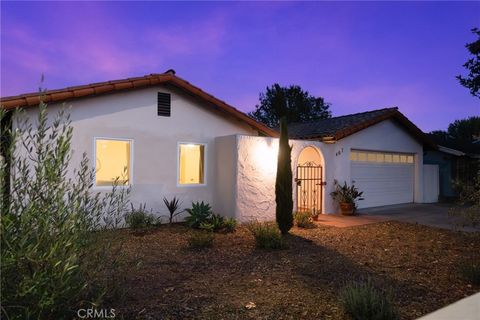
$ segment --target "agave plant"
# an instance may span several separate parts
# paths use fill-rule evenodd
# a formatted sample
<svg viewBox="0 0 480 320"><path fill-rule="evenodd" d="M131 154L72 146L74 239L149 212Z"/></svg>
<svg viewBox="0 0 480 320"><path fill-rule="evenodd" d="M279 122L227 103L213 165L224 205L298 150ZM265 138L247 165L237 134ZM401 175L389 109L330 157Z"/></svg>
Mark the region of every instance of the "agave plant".
<svg viewBox="0 0 480 320"><path fill-rule="evenodd" d="M203 200L201 203L197 202L193 202L192 204L192 208L187 209L185 210L189 213L189 217L188 215L185 220L188 225L193 228L199 228L201 224L205 222L209 222L210 219L212 215L212 211L211 207L208 203L204 203Z"/></svg>

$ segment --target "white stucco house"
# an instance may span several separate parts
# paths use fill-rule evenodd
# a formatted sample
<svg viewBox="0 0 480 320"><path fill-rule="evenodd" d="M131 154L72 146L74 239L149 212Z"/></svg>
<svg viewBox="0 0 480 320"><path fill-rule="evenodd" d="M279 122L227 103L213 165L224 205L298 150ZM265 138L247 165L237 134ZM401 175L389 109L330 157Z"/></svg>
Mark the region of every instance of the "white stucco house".
<svg viewBox="0 0 480 320"><path fill-rule="evenodd" d="M274 187L278 146L277 132L257 122L238 110L177 76L172 69L164 73L47 91L43 96L51 115L64 106L69 106L73 129L73 164L78 163L84 151L92 160L96 173L96 191L107 191L116 177L121 176L132 189L131 200L135 203L142 203L160 214L166 213L162 198L180 197L184 207L189 207L192 201L205 201L211 204L215 212L242 221L253 219L273 220L275 211ZM360 208L412 202L423 202L423 147L436 148L427 136L394 107L306 123L289 125L292 149L292 164L295 207L325 213L337 212L336 206L329 195L333 188L335 179L341 182L353 183L364 192L365 200L359 203ZM4 109L24 108L28 117L36 118L39 94L33 93L1 98L1 104Z"/></svg>

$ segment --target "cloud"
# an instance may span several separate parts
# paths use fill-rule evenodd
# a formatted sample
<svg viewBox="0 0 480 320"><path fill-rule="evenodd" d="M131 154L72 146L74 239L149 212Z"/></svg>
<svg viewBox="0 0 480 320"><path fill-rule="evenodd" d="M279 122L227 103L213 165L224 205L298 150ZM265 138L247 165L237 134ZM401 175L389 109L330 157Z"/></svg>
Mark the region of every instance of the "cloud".
<svg viewBox="0 0 480 320"><path fill-rule="evenodd" d="M60 6L53 16L47 16L46 19L52 18L52 26L58 27L53 30L48 30L45 37L43 28L33 28L33 24L26 21L10 20L3 26L1 35L2 47L1 58L2 76L4 80L13 76L12 73L20 73L29 75L33 78L25 84L31 88L23 91L31 91L33 79L37 81L41 74L46 74L46 84L53 82L67 82L71 84L119 78L139 75L139 70L147 73L160 71L185 57L203 57L212 59L222 52L226 31L226 16L221 12L212 14L208 19L192 20L181 23L176 20L166 21L152 25L144 24L131 25L120 23L118 18L103 6L90 4L82 10L74 11L72 6ZM9 81L2 81L2 94L16 94L18 87Z"/></svg>
<svg viewBox="0 0 480 320"><path fill-rule="evenodd" d="M157 26L152 26L147 33L146 36L148 43L152 44L155 50L162 50L167 55L208 55L212 56L221 53L226 34L226 17L221 14L217 14L207 20L199 22L192 22L189 24L179 24L159 27Z"/></svg>

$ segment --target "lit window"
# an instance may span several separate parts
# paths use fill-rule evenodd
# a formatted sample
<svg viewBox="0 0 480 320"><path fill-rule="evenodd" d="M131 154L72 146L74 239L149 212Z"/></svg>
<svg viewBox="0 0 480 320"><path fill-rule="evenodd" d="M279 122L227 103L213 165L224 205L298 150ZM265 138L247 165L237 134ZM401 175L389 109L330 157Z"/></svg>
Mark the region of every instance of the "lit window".
<svg viewBox="0 0 480 320"><path fill-rule="evenodd" d="M410 163L414 163L414 159L413 156L408 156L407 158L407 162Z"/></svg>
<svg viewBox="0 0 480 320"><path fill-rule="evenodd" d="M384 162L384 154L382 153L378 153L376 156L376 162Z"/></svg>
<svg viewBox="0 0 480 320"><path fill-rule="evenodd" d="M131 165L131 141L127 140L96 139L95 144L96 163L95 180L97 186L111 186L116 180L119 185L130 185Z"/></svg>
<svg viewBox="0 0 480 320"><path fill-rule="evenodd" d="M179 144L179 184L184 185L204 184L204 180L205 170L204 166L205 160L205 146L201 144Z"/></svg>
<svg viewBox="0 0 480 320"><path fill-rule="evenodd" d="M399 155L397 154L393 154L392 157L392 159L394 163L398 163L400 162Z"/></svg>
<svg viewBox="0 0 480 320"><path fill-rule="evenodd" d="M353 151L351 151L350 156L351 161L357 161L357 152Z"/></svg>
<svg viewBox="0 0 480 320"><path fill-rule="evenodd" d="M405 155L401 155L400 158L400 162L403 163L407 163L407 156Z"/></svg>
<svg viewBox="0 0 480 320"><path fill-rule="evenodd" d="M367 154L362 152L359 152L358 155L358 161L367 161Z"/></svg>
<svg viewBox="0 0 480 320"><path fill-rule="evenodd" d="M391 163L392 161L392 155L390 154L385 154L385 162L387 162Z"/></svg>
<svg viewBox="0 0 480 320"><path fill-rule="evenodd" d="M375 162L376 160L376 154L374 153L368 153L368 161L371 162Z"/></svg>

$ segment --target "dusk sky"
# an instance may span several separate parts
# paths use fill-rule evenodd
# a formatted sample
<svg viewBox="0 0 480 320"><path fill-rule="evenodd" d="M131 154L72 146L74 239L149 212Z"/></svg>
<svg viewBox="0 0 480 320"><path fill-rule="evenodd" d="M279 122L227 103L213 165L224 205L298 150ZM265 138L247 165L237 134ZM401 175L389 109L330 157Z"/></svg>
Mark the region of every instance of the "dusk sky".
<svg viewBox="0 0 480 320"><path fill-rule="evenodd" d="M162 72L172 68L181 77L245 112L253 111L260 92L275 82L285 85L296 84L331 103L333 116L395 106L424 131L444 129L454 120L480 114L480 101L459 84L454 76L467 73L462 66L469 57L465 44L476 39L469 29L480 26L480 2L223 2L16 2L1 2L1 97L37 91L41 74L45 75L44 87L50 89Z"/></svg>

